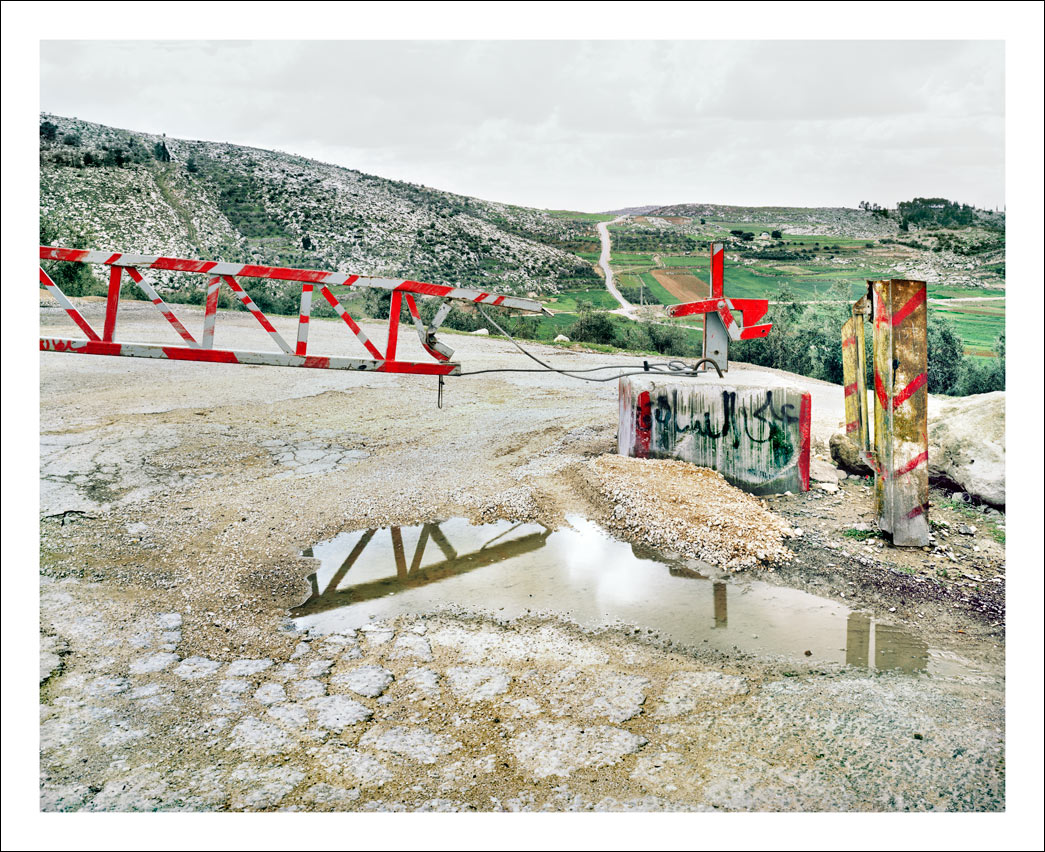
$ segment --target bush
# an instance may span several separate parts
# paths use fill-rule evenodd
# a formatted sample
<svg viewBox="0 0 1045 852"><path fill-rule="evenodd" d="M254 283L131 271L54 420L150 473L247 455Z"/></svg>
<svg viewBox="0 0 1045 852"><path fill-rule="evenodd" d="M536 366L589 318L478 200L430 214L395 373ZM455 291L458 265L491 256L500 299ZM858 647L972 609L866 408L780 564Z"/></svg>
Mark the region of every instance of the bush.
<svg viewBox="0 0 1045 852"><path fill-rule="evenodd" d="M65 295L71 297L93 295L104 295L107 291L106 284L93 276L89 265L85 264L60 261L42 262L41 266L51 279ZM88 235L81 232L71 232L67 239L63 239L54 223L41 218L39 229L40 245L63 245L79 248L88 247L91 241Z"/></svg>
<svg viewBox="0 0 1045 852"><path fill-rule="evenodd" d="M950 323L938 314L930 313L927 326L928 370L928 389L930 393L950 394L955 392L961 378L965 359L962 341Z"/></svg>
<svg viewBox="0 0 1045 852"><path fill-rule="evenodd" d="M981 359L965 358L962 365L963 369L960 380L952 393L961 396L991 392L1005 389L1005 370L1004 363L1001 358Z"/></svg>
<svg viewBox="0 0 1045 852"><path fill-rule="evenodd" d="M617 345L616 327L606 312L589 310L583 310L578 319L569 329L567 333L571 340L608 345Z"/></svg>
<svg viewBox="0 0 1045 852"><path fill-rule="evenodd" d="M39 133L40 131L40 137L46 141L54 141L57 137L58 127L53 123L49 121L45 121L40 124Z"/></svg>

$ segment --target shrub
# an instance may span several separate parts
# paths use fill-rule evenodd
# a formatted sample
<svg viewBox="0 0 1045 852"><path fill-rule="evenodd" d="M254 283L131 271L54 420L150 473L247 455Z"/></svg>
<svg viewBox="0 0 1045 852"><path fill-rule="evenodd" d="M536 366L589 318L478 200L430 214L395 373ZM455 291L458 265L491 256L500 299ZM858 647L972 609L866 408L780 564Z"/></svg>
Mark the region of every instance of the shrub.
<svg viewBox="0 0 1045 852"><path fill-rule="evenodd" d="M571 340L608 345L615 345L617 342L616 327L606 312L589 310L582 310L578 319L569 329L567 333Z"/></svg>

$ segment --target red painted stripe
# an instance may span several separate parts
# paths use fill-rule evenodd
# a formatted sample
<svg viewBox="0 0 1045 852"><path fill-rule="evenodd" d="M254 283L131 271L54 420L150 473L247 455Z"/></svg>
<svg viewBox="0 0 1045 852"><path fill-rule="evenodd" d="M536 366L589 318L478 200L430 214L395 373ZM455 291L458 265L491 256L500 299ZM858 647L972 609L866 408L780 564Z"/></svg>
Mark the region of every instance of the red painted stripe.
<svg viewBox="0 0 1045 852"><path fill-rule="evenodd" d="M325 369L329 367L329 357L319 356L309 356L305 358L304 367Z"/></svg>
<svg viewBox="0 0 1045 852"><path fill-rule="evenodd" d="M302 283L302 292L311 292L314 287L314 283Z"/></svg>
<svg viewBox="0 0 1045 852"><path fill-rule="evenodd" d="M731 329L736 323L734 318L728 308L724 307L719 307L717 311L721 318L727 330Z"/></svg>
<svg viewBox="0 0 1045 852"><path fill-rule="evenodd" d="M893 405L894 409L905 402L915 393L927 384L927 373L922 373L913 380L902 390L893 396Z"/></svg>
<svg viewBox="0 0 1045 852"><path fill-rule="evenodd" d="M438 285L412 281L406 281L396 287L393 292L400 291L405 292L409 292L421 295L444 296L451 292L454 288L442 285Z"/></svg>
<svg viewBox="0 0 1045 852"><path fill-rule="evenodd" d="M117 316L122 271L122 267L112 266L110 270L110 277L102 339L107 342L112 342Z"/></svg>
<svg viewBox="0 0 1045 852"><path fill-rule="evenodd" d="M673 317L678 317L718 311L718 300L714 299L710 299L668 306L668 314Z"/></svg>
<svg viewBox="0 0 1045 852"><path fill-rule="evenodd" d="M768 299L735 298L731 300L733 308L741 311L742 315L743 325L746 327L752 326L765 315L768 310Z"/></svg>
<svg viewBox="0 0 1045 852"><path fill-rule="evenodd" d="M68 315L86 335L89 340L96 341L100 339L98 335L77 310L73 309L65 309ZM42 268L39 270L40 276L40 283L48 288L52 288L60 293L62 291L54 283Z"/></svg>
<svg viewBox="0 0 1045 852"><path fill-rule="evenodd" d="M493 302L492 304L496 306L502 304L506 297L502 296L498 296Z"/></svg>
<svg viewBox="0 0 1045 852"><path fill-rule="evenodd" d="M383 360L384 356L376 348L363 334L359 326L340 304L337 299L326 286L322 286L320 292L324 297L337 311L339 315L372 355L379 360Z"/></svg>
<svg viewBox="0 0 1045 852"><path fill-rule="evenodd" d="M419 320L420 318L419 312L412 294L406 294L406 300L409 312L413 318Z"/></svg>
<svg viewBox="0 0 1045 852"><path fill-rule="evenodd" d="M250 307L258 321L267 332L274 333L276 331L274 327L263 313L252 304L251 303Z"/></svg>
<svg viewBox="0 0 1045 852"><path fill-rule="evenodd" d="M846 432L851 433L859 430L859 421L852 421L846 424Z"/></svg>
<svg viewBox="0 0 1045 852"><path fill-rule="evenodd" d="M717 298L723 297L724 289L724 247L715 252L714 243L711 248L711 296Z"/></svg>
<svg viewBox="0 0 1045 852"><path fill-rule="evenodd" d="M850 336L842 341L842 347L845 348L856 345L856 336Z"/></svg>
<svg viewBox="0 0 1045 852"><path fill-rule="evenodd" d="M907 517L909 520L919 516L928 511L928 505L920 505L913 508L907 515Z"/></svg>
<svg viewBox="0 0 1045 852"><path fill-rule="evenodd" d="M329 273L321 271L257 265L245 265L235 274L243 277L258 278L269 278L305 282L321 283Z"/></svg>
<svg viewBox="0 0 1045 852"><path fill-rule="evenodd" d="M844 396L847 397L852 395L857 392L857 383L855 382L848 385L844 387Z"/></svg>
<svg viewBox="0 0 1045 852"><path fill-rule="evenodd" d="M303 314L299 314L299 322L303 324L308 324L310 321L310 316Z"/></svg>
<svg viewBox="0 0 1045 852"><path fill-rule="evenodd" d="M926 450L918 454L892 474L892 478L897 478L911 472L928 459L928 451Z"/></svg>
<svg viewBox="0 0 1045 852"><path fill-rule="evenodd" d="M636 434L634 453L635 458L648 458L651 440L652 425L651 404L649 391L642 391L637 397L635 430Z"/></svg>
<svg viewBox="0 0 1045 852"><path fill-rule="evenodd" d="M391 296L390 307L389 325L386 348L386 359L391 362L395 362L398 338L399 320L401 309L402 293L398 291L393 291Z"/></svg>
<svg viewBox="0 0 1045 852"><path fill-rule="evenodd" d="M115 253L109 257L104 263L110 265L114 263L119 260L123 253Z"/></svg>
<svg viewBox="0 0 1045 852"><path fill-rule="evenodd" d="M874 325L876 328L886 323L889 318L879 291L875 288L872 293L873 303Z"/></svg>
<svg viewBox="0 0 1045 852"><path fill-rule="evenodd" d="M207 272L217 264L217 262L161 257L148 266L158 269L174 271L195 272Z"/></svg>
<svg viewBox="0 0 1045 852"><path fill-rule="evenodd" d="M47 338L40 338L40 350L54 352L70 352L80 354L121 355L121 344L101 341L96 339L88 341L70 340Z"/></svg>
<svg viewBox="0 0 1045 852"><path fill-rule="evenodd" d="M44 246L40 246L40 259L47 260L79 261L88 254L88 250L67 249L67 248Z"/></svg>
<svg viewBox="0 0 1045 852"><path fill-rule="evenodd" d="M767 336L769 332L772 328L772 324L765 324L761 325L757 325L742 329L740 336L742 340L761 338Z"/></svg>
<svg viewBox="0 0 1045 852"><path fill-rule="evenodd" d="M209 349L210 350L176 347L163 347L164 356L173 360L182 360L221 363L239 363L235 353L230 351Z"/></svg>
<svg viewBox="0 0 1045 852"><path fill-rule="evenodd" d="M808 492L810 485L811 413L811 394L803 393L801 401L799 421L801 444L800 453L798 459L798 466L802 490Z"/></svg>
<svg viewBox="0 0 1045 852"><path fill-rule="evenodd" d="M420 375L447 375L451 373L456 365L448 363L444 364L433 364L414 362L406 362L386 361L375 371L380 372L390 372Z"/></svg>
<svg viewBox="0 0 1045 852"><path fill-rule="evenodd" d="M903 389L892 397L892 406L894 410L905 402L915 393L927 384L927 374L922 373L914 379ZM879 402L883 408L887 408L889 404L889 399L886 393L879 373L875 371L875 391Z"/></svg>
<svg viewBox="0 0 1045 852"><path fill-rule="evenodd" d="M892 322L894 326L898 325L919 307L925 304L926 300L926 288L922 287L903 307L893 313Z"/></svg>
<svg viewBox="0 0 1045 852"><path fill-rule="evenodd" d="M475 302L480 302L488 296L490 294L483 292L485 293L480 293L480 294L472 300Z"/></svg>

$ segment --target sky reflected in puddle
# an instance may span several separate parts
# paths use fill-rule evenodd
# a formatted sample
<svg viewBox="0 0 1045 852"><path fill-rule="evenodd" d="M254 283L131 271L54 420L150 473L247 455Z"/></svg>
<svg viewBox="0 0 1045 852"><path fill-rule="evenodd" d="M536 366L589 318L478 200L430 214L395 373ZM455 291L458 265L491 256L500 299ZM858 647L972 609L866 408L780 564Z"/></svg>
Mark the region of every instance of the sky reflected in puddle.
<svg viewBox="0 0 1045 852"><path fill-rule="evenodd" d="M726 581L708 579L684 564L673 564L614 539L594 523L581 518L569 518L569 526L553 531L539 525L502 522L477 526L460 519L412 527L395 527L343 533L305 552L319 560L309 599L291 612L298 626L328 632L358 627L372 620L460 607L506 620L532 613L559 613L587 628L623 624L651 630L684 645L706 644L726 652L738 649L750 653L818 662L956 675L966 670L962 660L933 652L919 638L827 599L742 576Z"/></svg>

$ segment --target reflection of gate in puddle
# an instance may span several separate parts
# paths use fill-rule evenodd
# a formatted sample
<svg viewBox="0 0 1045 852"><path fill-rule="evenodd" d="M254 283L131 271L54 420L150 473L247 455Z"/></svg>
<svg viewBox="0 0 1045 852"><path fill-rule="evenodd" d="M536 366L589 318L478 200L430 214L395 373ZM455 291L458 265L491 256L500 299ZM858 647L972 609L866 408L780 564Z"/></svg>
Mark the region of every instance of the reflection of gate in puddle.
<svg viewBox="0 0 1045 852"><path fill-rule="evenodd" d="M874 659L870 656L872 618L868 613L853 612L848 615L846 650L846 664L865 668L871 665L879 669L899 669L911 673L925 670L928 664L929 650L927 645L916 637L892 626L878 623L874 623Z"/></svg>
<svg viewBox="0 0 1045 852"><path fill-rule="evenodd" d="M929 654L927 644L896 627L875 623L870 613L850 612L843 605L758 581L740 586L709 577L710 566L666 561L655 552L614 542L597 528L579 521L557 532L540 525L499 523L495 526L475 526L458 518L437 523L356 531L322 546L323 563L310 578L311 596L291 614L316 624L313 615L337 624L422 611L448 604L499 612L505 617L532 610L563 613L582 623L645 625L686 644L705 641L724 649L812 656L861 667L916 672L928 669ZM475 575L474 570L502 562L494 573ZM447 536L470 550L461 555ZM752 633L764 637L755 644L748 639ZM847 620L844 639L841 634L843 615Z"/></svg>
<svg viewBox="0 0 1045 852"><path fill-rule="evenodd" d="M395 575L339 589L339 585L380 529L370 529L364 533L321 592L318 583L318 572L308 577L313 589L310 597L292 612L295 617L324 611L381 597L455 576L540 549L553 531L547 528L518 538L500 541L524 524L518 524L490 539L477 550L467 554L458 554L436 522L422 525L419 538L408 565L401 526L389 527L395 561ZM422 567L423 558L430 541L434 543L445 557L441 561Z"/></svg>
<svg viewBox="0 0 1045 852"><path fill-rule="evenodd" d="M874 656L871 660L872 616L865 612L850 612L847 621L846 648L846 664L865 668L871 666L880 669L898 669L910 673L927 670L929 657L928 645L916 637L893 626L879 623L873 623ZM723 581L713 581L713 608L714 628L725 630L728 626L728 584ZM673 570L673 574L701 579L708 579L696 572Z"/></svg>

